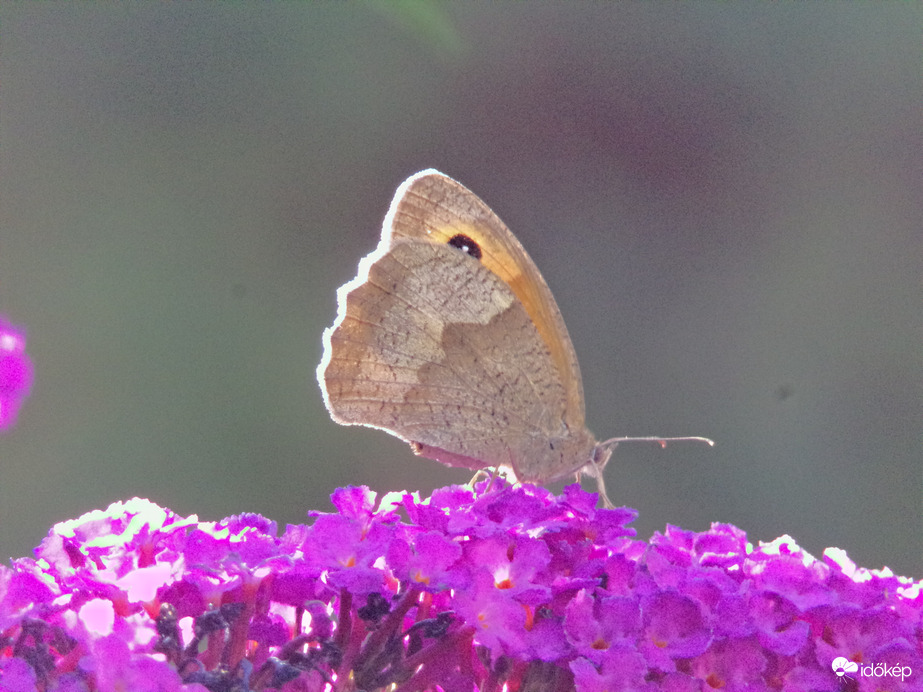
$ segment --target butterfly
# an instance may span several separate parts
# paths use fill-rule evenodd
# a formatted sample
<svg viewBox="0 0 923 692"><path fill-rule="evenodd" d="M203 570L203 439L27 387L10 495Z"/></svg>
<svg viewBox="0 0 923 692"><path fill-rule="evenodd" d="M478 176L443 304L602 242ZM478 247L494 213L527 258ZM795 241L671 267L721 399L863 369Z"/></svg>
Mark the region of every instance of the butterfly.
<svg viewBox="0 0 923 692"><path fill-rule="evenodd" d="M447 465L472 469L498 468L519 481L545 483L583 472L595 476L603 502L610 507L602 474L616 444L629 440L707 440L703 438L616 437L599 442L586 427L583 385L576 354L558 306L541 273L512 232L480 198L455 180L431 168L409 177L398 189L386 215L378 248L360 261L357 276L338 290L338 317L323 334L324 354L316 372L326 406L336 423L378 428L408 442L415 453Z"/></svg>

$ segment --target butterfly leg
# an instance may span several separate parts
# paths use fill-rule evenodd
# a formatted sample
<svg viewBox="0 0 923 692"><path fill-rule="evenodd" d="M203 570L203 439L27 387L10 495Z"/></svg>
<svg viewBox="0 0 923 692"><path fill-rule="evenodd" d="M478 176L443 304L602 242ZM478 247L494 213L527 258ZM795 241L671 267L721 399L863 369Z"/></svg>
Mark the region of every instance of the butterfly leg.
<svg viewBox="0 0 923 692"><path fill-rule="evenodd" d="M492 492L498 479L502 479L506 483L515 487L521 483L510 470L503 467L485 467L477 471L467 485L473 489L476 483L481 479L487 480L487 484L482 493L482 495ZM503 487L501 484L497 490Z"/></svg>
<svg viewBox="0 0 923 692"><path fill-rule="evenodd" d="M603 507L607 509L614 509L614 505L608 497L606 491L603 472L603 468L595 463L591 462L579 470L576 475L579 482L581 472L596 478L597 484L597 491L603 503Z"/></svg>
<svg viewBox="0 0 923 692"><path fill-rule="evenodd" d="M486 480L488 483L484 491L485 493L490 491L494 481L495 475L494 469L490 468L483 468L477 470L467 485L473 490L474 490L476 484L481 480Z"/></svg>

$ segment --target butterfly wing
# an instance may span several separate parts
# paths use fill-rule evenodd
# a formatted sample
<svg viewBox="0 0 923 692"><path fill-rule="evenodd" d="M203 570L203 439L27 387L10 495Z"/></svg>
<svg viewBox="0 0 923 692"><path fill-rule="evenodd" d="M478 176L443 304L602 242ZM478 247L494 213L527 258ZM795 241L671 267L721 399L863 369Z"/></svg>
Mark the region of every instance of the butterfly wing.
<svg viewBox="0 0 923 692"><path fill-rule="evenodd" d="M586 463L588 450L579 450L580 463L563 460L575 438L563 424L565 392L557 373L550 367L550 352L519 300L501 280L472 257L449 245L420 241L399 240L367 267L365 279L352 286L341 299L346 304L333 327L325 332L325 355L318 372L327 405L336 422L381 428L411 443L418 453L450 465L477 469L490 466L508 467L525 480L548 479L563 463L572 466Z"/></svg>

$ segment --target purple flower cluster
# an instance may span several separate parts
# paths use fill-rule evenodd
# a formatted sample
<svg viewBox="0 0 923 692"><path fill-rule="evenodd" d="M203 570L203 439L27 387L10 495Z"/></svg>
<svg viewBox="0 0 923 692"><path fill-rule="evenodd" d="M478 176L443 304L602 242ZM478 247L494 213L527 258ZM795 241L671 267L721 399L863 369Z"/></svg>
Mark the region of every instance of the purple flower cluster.
<svg viewBox="0 0 923 692"><path fill-rule="evenodd" d="M0 314L0 434L15 424L20 406L28 395L31 388L33 373L31 361L25 351L26 341L25 331L12 325Z"/></svg>
<svg viewBox="0 0 923 692"><path fill-rule="evenodd" d="M11 569L0 567L0 690L118 691L377 690L511 691L724 690L907 690L923 688L923 583L853 565L842 551L830 549L817 561L787 537L753 548L740 529L719 523L701 534L670 527L647 542L633 539L633 509L596 509L597 497L572 484L559 497L534 486L496 486L489 493L448 486L424 500L412 494L377 496L366 488L341 488L332 497L336 514L313 513L313 524L287 527L280 537L273 521L248 513L212 523L182 517L138 498L55 526L30 559L14 560ZM866 678L852 662L878 665L891 675Z"/></svg>

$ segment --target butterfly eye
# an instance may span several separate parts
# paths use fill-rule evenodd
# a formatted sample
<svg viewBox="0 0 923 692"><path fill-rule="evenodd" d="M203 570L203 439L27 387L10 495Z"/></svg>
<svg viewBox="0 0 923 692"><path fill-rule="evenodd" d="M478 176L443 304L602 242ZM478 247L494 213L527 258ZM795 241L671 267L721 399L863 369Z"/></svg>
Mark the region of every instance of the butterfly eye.
<svg viewBox="0 0 923 692"><path fill-rule="evenodd" d="M448 240L449 245L459 249L476 259L480 260L482 256L482 251L480 246L471 238L463 234L457 234Z"/></svg>

